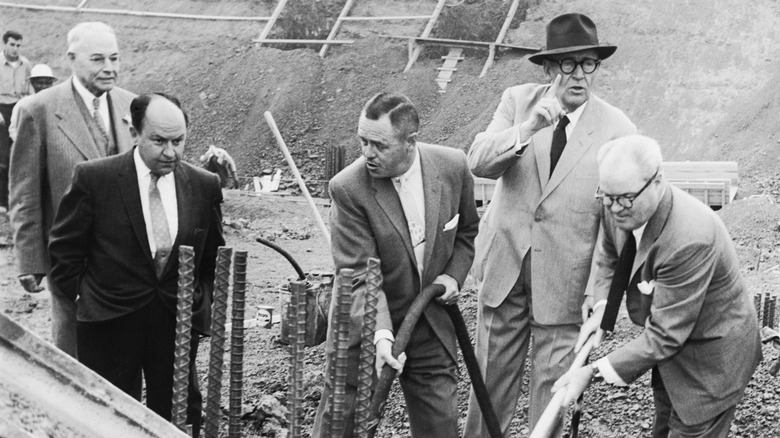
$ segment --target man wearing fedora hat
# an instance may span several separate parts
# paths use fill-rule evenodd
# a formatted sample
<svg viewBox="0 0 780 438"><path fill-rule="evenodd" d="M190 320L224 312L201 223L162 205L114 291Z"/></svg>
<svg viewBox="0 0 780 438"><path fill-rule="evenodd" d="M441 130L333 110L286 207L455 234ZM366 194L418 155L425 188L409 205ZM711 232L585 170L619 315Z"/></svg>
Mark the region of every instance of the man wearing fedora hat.
<svg viewBox="0 0 780 438"><path fill-rule="evenodd" d="M610 140L636 132L636 127L622 112L590 92L601 62L615 52L616 46L599 45L596 27L591 19L581 14L565 14L555 18L547 25L547 49L530 57L529 61L541 66L549 83L518 85L506 90L488 128L476 136L468 155L471 170L476 176L497 179L496 189L477 236L473 272L480 285L476 345L476 353L504 435L508 436L509 428L522 387L524 367L532 337L531 370L529 384L529 427L533 428L550 400L552 384L570 367L579 330L593 301L585 294L593 266L592 261L600 223L598 203L594 198L598 183L597 152L600 146ZM489 436L472 390L464 437Z"/></svg>

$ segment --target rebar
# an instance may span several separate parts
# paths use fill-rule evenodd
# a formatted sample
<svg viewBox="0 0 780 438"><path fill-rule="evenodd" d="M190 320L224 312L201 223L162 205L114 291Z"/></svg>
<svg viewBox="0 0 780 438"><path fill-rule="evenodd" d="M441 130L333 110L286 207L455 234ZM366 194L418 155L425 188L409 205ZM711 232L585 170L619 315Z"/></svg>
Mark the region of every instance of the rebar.
<svg viewBox="0 0 780 438"><path fill-rule="evenodd" d="M769 311L768 325L769 327L774 329L776 324L775 318L777 299L776 295L772 295L770 300Z"/></svg>
<svg viewBox="0 0 780 438"><path fill-rule="evenodd" d="M759 324L760 323L762 322L761 303L762 294L761 293L757 293L753 295L753 300Z"/></svg>
<svg viewBox="0 0 780 438"><path fill-rule="evenodd" d="M767 327L765 326L769 326L770 306L770 296L769 292L764 294L763 317L762 326Z"/></svg>
<svg viewBox="0 0 780 438"><path fill-rule="evenodd" d="M293 334L289 343L290 354L288 407L289 415L289 429L292 438L301 438L301 425L299 421L301 417L301 404L303 397L303 374L305 363L306 325L307 283L300 281L291 281L289 285L291 296L288 319Z"/></svg>
<svg viewBox="0 0 780 438"><path fill-rule="evenodd" d="M241 438L241 422L243 373L244 329L247 251L236 251L234 258L232 316L231 349L230 368L229 413L229 421L228 434L229 438Z"/></svg>
<svg viewBox="0 0 780 438"><path fill-rule="evenodd" d="M188 385L190 366L190 353L191 339L194 272L194 249L190 246L179 246L178 287L175 338L172 407L172 423L181 430L185 430Z"/></svg>
<svg viewBox="0 0 780 438"><path fill-rule="evenodd" d="M369 257L367 273L363 325L361 333L361 344L356 401L355 424L355 437L360 438L368 438L368 423L370 415L371 391L374 371L375 354L374 335L376 324L377 305L379 293L382 287L382 277L379 259Z"/></svg>
<svg viewBox="0 0 780 438"><path fill-rule="evenodd" d="M225 328L229 282L232 252L232 248L220 247L217 254L217 263L215 276L211 328L210 354L208 378L208 383L205 426L205 438L217 438L221 413L220 405L225 349Z"/></svg>
<svg viewBox="0 0 780 438"><path fill-rule="evenodd" d="M350 315L352 300L352 283L354 272L350 269L342 269L340 272L339 291L337 300L336 317L337 328L335 341L336 345L333 385L333 396L331 426L331 437L342 437L345 429L346 394L346 384L349 338Z"/></svg>

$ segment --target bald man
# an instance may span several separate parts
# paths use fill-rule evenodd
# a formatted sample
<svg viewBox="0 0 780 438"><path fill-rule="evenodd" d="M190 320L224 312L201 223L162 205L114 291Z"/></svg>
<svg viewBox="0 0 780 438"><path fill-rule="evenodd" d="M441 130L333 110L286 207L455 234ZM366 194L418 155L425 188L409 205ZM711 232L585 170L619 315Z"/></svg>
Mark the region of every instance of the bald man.
<svg viewBox="0 0 780 438"><path fill-rule="evenodd" d="M739 263L733 243L720 217L703 203L668 183L663 174L660 146L648 137L634 135L614 140L604 145L598 153L599 189L596 196L602 203L602 238L599 248L595 295L597 301L593 315L583 326L575 350L579 350L586 337L594 332L598 344L604 330L611 331L624 294L630 319L645 328L639 336L593 364L568 372L554 384L552 391L567 386L565 404L577 398L598 371L608 383L624 385L652 369L652 382L656 412L653 437L726 437L745 388L762 357L756 313L749 293L740 273Z"/></svg>

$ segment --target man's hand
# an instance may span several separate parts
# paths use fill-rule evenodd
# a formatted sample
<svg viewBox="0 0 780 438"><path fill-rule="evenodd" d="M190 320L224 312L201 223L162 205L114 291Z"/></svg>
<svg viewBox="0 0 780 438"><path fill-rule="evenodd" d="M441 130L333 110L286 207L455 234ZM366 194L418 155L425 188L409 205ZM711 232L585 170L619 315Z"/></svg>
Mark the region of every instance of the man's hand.
<svg viewBox="0 0 780 438"><path fill-rule="evenodd" d="M555 393L562 388L566 390L565 395L562 401L562 407L568 407L569 404L578 399L578 397L582 394L589 384L593 375L593 365L586 365L586 366L569 371L558 379L554 384L551 391Z"/></svg>
<svg viewBox="0 0 780 438"><path fill-rule="evenodd" d="M217 173L220 178L220 183L223 188L238 188L238 183L236 175L236 164L230 155L223 149L210 145L205 154L201 155L200 160L209 172Z"/></svg>
<svg viewBox="0 0 780 438"><path fill-rule="evenodd" d="M580 331L579 336L574 348L574 352L579 352L582 347L585 343L590 335L594 333L594 340L593 349L597 348L600 344L603 335L603 331L600 327L601 322L605 309L606 305L600 305L593 313L583 324Z"/></svg>
<svg viewBox="0 0 780 438"><path fill-rule="evenodd" d="M401 353L397 359L392 356L392 348L393 342L388 339L380 339L376 344L376 355L375 364L377 376L381 375L382 368L387 363L401 375L406 359L406 353Z"/></svg>
<svg viewBox="0 0 780 438"><path fill-rule="evenodd" d="M447 274L441 274L434 279L433 284L439 284L445 286L445 292L442 296L435 298L441 305L447 305L456 304L459 298L459 289L457 280Z"/></svg>
<svg viewBox="0 0 780 438"><path fill-rule="evenodd" d="M525 139L529 138L541 129L554 124L562 117L566 114L566 113L557 97L557 93L561 82L561 76L559 73L543 97L539 100L533 108L527 120L521 124L521 138Z"/></svg>
<svg viewBox="0 0 780 438"><path fill-rule="evenodd" d="M45 289L39 285L40 284L44 276L43 274L23 274L18 276L19 281L21 285L27 292L32 293L36 293Z"/></svg>

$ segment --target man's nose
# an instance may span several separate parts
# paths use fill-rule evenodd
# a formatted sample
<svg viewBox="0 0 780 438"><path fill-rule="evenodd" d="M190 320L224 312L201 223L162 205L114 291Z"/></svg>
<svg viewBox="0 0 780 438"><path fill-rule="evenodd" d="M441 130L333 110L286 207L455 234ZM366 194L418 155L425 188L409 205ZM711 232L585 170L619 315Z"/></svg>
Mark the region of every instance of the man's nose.
<svg viewBox="0 0 780 438"><path fill-rule="evenodd" d="M175 156L175 152L173 144L171 141L169 141L165 143L162 151L163 155L165 155L169 157Z"/></svg>
<svg viewBox="0 0 780 438"><path fill-rule="evenodd" d="M363 155L367 158L372 158L376 156L376 151L374 147L370 145L366 145L368 146L363 146Z"/></svg>

